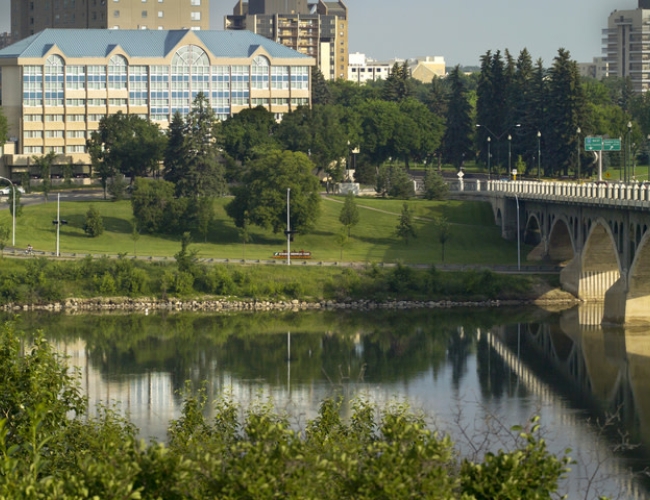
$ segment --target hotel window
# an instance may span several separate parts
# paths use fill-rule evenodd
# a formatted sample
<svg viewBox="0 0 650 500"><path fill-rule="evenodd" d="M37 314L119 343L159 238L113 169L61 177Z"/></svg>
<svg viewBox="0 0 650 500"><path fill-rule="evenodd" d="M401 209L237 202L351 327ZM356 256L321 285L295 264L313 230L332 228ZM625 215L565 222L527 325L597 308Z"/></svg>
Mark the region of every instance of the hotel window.
<svg viewBox="0 0 650 500"><path fill-rule="evenodd" d="M114 106L125 107L127 106L127 99L113 98L108 100L110 106Z"/></svg>
<svg viewBox="0 0 650 500"><path fill-rule="evenodd" d="M98 122L102 120L106 115L102 114L89 114L88 117L88 122Z"/></svg>
<svg viewBox="0 0 650 500"><path fill-rule="evenodd" d="M194 6L200 6L201 4L201 0L191 0L191 5Z"/></svg>
<svg viewBox="0 0 650 500"><path fill-rule="evenodd" d="M45 121L48 122L64 122L63 118L64 118L62 114L49 114L45 115Z"/></svg>
<svg viewBox="0 0 650 500"><path fill-rule="evenodd" d="M66 76L66 89L75 90L80 90L85 88L85 66L66 66L65 70Z"/></svg>
<svg viewBox="0 0 650 500"><path fill-rule="evenodd" d="M115 10L113 13L113 15L115 18L119 18L120 16L120 12L119 10Z"/></svg>
<svg viewBox="0 0 650 500"><path fill-rule="evenodd" d="M23 106L42 106L43 102L43 70L42 66L25 66L23 69Z"/></svg>
<svg viewBox="0 0 650 500"><path fill-rule="evenodd" d="M191 20L194 21L200 21L201 19L201 13L199 12L191 12Z"/></svg>
<svg viewBox="0 0 650 500"><path fill-rule="evenodd" d="M39 114L30 114L28 115L24 115L22 119L26 122L43 122L43 115Z"/></svg>
<svg viewBox="0 0 650 500"><path fill-rule="evenodd" d="M63 138L63 130L49 130L45 131L45 137L48 138Z"/></svg>
<svg viewBox="0 0 650 500"><path fill-rule="evenodd" d="M84 122L85 120L85 115L81 114L67 114L66 117L66 121L69 122Z"/></svg>
<svg viewBox="0 0 650 500"><path fill-rule="evenodd" d="M69 153L85 153L85 145L68 145L70 146L66 146L66 152Z"/></svg>
<svg viewBox="0 0 650 500"><path fill-rule="evenodd" d="M24 132L24 138L26 139L30 139L43 138L43 131L39 130L29 130Z"/></svg>
<svg viewBox="0 0 650 500"><path fill-rule="evenodd" d="M231 68L231 105L248 105L250 95L249 84L250 76L249 78L250 68L251 67L242 65L233 65Z"/></svg>
<svg viewBox="0 0 650 500"><path fill-rule="evenodd" d="M122 55L115 55L110 59L108 69L108 88L114 90L127 89L127 61Z"/></svg>
<svg viewBox="0 0 650 500"><path fill-rule="evenodd" d="M162 11L158 11L158 18L163 18L164 16L164 12Z"/></svg>
<svg viewBox="0 0 650 500"><path fill-rule="evenodd" d="M148 16L148 11L144 10L146 11L142 11L141 16L143 18L147 18Z"/></svg>
<svg viewBox="0 0 650 500"><path fill-rule="evenodd" d="M129 66L129 101L131 105L146 105L148 101L148 66Z"/></svg>
<svg viewBox="0 0 650 500"><path fill-rule="evenodd" d="M45 66L45 104L48 106L63 106L64 98L64 63L62 57L55 55L51 55L47 60Z"/></svg>
<svg viewBox="0 0 650 500"><path fill-rule="evenodd" d="M66 133L66 137L69 138L85 138L85 131L83 130L68 130Z"/></svg>
<svg viewBox="0 0 650 500"><path fill-rule="evenodd" d="M276 89L289 90L289 68L286 66L271 66L271 88Z"/></svg>
<svg viewBox="0 0 650 500"><path fill-rule="evenodd" d="M209 60L207 55L200 47L192 45L180 47L172 59L171 94L172 100L172 113L178 111L182 114L188 114L192 101L200 91L206 93L209 87Z"/></svg>
<svg viewBox="0 0 650 500"><path fill-rule="evenodd" d="M87 100L88 106L96 106L105 107L106 105L106 99L103 99L95 98L93 99L89 99Z"/></svg>
<svg viewBox="0 0 650 500"><path fill-rule="evenodd" d="M64 153L64 149L63 146L52 146L48 147L45 147L45 151L46 153L53 152L59 154L60 154Z"/></svg>
<svg viewBox="0 0 650 500"><path fill-rule="evenodd" d="M76 98L72 99L66 99L66 106L85 106L85 99L81 99Z"/></svg>
<svg viewBox="0 0 650 500"><path fill-rule="evenodd" d="M24 154L42 154L43 152L43 147L41 146L27 146L25 147L24 148Z"/></svg>
<svg viewBox="0 0 650 500"><path fill-rule="evenodd" d="M296 67L291 67L291 90L308 90L309 86L309 67L298 66Z"/></svg>
<svg viewBox="0 0 650 500"><path fill-rule="evenodd" d="M97 90L106 90L106 66L92 65L87 67L87 73L88 89Z"/></svg>

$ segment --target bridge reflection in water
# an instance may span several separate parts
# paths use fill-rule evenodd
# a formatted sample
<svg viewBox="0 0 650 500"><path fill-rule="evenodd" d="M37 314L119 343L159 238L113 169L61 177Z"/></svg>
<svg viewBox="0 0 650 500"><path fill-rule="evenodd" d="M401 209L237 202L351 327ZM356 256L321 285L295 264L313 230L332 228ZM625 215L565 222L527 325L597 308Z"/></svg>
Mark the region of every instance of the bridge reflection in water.
<svg viewBox="0 0 650 500"><path fill-rule="evenodd" d="M582 484L577 491L584 491L595 469L610 468L598 481L615 482L620 488L621 498L648 498L649 481L647 471L650 465L650 340L647 329L609 328L600 326L603 304L589 304L562 312L559 322L526 323L493 329L485 335L488 344L530 394L534 394L542 404L552 403L556 406L559 393L568 411L563 411L561 424L577 428L587 413L591 415L590 426L594 436L594 449L581 452L574 467L584 469L576 476ZM609 462L606 458L612 451L623 457L632 474L619 463Z"/></svg>

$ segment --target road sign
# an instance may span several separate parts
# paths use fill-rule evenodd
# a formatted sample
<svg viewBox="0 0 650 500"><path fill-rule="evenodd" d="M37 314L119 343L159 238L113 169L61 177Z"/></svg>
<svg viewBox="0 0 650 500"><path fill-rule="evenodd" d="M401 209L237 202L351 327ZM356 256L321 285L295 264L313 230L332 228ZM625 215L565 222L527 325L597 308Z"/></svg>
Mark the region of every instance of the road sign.
<svg viewBox="0 0 650 500"><path fill-rule="evenodd" d="M585 151L601 151L603 148L603 141L602 137L597 137L587 136L584 140L585 147Z"/></svg>
<svg viewBox="0 0 650 500"><path fill-rule="evenodd" d="M615 139L604 139L603 142L603 151L620 151L621 149L621 140L617 138Z"/></svg>

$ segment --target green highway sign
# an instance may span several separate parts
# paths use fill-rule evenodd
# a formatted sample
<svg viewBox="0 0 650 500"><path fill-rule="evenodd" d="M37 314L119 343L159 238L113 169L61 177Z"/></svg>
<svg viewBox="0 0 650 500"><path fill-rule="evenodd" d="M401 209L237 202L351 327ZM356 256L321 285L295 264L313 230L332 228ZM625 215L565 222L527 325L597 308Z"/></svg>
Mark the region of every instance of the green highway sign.
<svg viewBox="0 0 650 500"><path fill-rule="evenodd" d="M603 148L603 141L602 137L596 137L588 136L584 138L585 147L585 151L601 151Z"/></svg>
<svg viewBox="0 0 650 500"><path fill-rule="evenodd" d="M617 138L618 139L604 139L603 142L603 151L620 151L621 149L621 140Z"/></svg>

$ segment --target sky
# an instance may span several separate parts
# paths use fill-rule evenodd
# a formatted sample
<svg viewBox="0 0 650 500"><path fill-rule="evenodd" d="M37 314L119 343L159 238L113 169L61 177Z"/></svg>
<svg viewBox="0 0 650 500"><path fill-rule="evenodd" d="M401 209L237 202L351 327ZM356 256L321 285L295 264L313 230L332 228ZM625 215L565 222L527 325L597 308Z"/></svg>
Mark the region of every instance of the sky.
<svg viewBox="0 0 650 500"><path fill-rule="evenodd" d="M613 11L635 9L638 4L636 0L515 0L413 0L407 1L371 0L343 0L348 7L349 21L349 49L351 53L360 52L376 60L402 59L429 56L443 56L447 65L478 66L482 55L488 51L507 50L516 58L523 48L527 48L534 61L541 58L545 66L550 66L559 48L569 50L572 59L581 62L590 62L602 53L602 29L606 27L609 14ZM231 12L237 0L211 0L211 29L223 29L223 17ZM9 31L9 0L0 0L0 32Z"/></svg>

